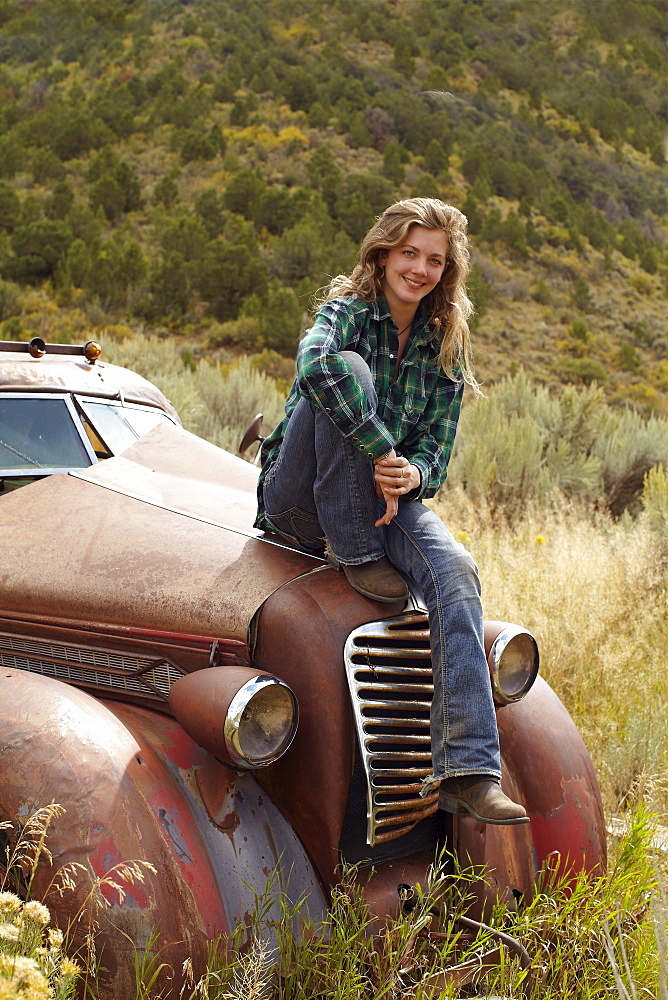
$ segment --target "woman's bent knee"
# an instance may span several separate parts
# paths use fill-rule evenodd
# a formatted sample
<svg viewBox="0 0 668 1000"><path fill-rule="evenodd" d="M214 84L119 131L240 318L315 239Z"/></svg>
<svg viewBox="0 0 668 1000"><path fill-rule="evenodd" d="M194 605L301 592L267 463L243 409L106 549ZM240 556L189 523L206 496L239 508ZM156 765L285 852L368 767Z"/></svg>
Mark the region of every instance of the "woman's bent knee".
<svg viewBox="0 0 668 1000"><path fill-rule="evenodd" d="M366 361L357 353L350 351L341 351L340 355L350 367L353 373L360 383L365 393L372 404L375 405L376 395L372 373Z"/></svg>

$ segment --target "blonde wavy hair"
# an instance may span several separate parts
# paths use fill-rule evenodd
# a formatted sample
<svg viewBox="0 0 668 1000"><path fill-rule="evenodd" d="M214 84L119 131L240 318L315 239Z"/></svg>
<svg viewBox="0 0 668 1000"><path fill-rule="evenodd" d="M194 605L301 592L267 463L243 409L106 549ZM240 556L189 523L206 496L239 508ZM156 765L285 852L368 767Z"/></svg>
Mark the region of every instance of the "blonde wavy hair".
<svg viewBox="0 0 668 1000"><path fill-rule="evenodd" d="M473 312L473 307L466 291L466 282L471 267L467 233L467 219L458 209L435 198L413 198L400 201L387 208L366 234L361 242L359 260L351 274L335 276L325 290L321 302L325 302L336 297L353 295L371 303L383 295L384 266L379 262L382 252L404 244L410 227L417 224L427 229L442 230L448 236L448 250L444 272L437 286L425 299L434 336L440 340L439 361L447 376L458 381L462 379L477 392L481 390L475 377L468 322Z"/></svg>

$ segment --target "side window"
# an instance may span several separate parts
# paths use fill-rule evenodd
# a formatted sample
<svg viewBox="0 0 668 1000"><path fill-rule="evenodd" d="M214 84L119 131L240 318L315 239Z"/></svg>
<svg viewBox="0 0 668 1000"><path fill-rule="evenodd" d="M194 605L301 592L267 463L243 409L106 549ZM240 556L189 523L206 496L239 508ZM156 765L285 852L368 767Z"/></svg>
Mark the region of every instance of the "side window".
<svg viewBox="0 0 668 1000"><path fill-rule="evenodd" d="M119 406L102 402L80 399L79 402L95 433L100 437L112 455L120 454L137 441L137 436L124 418L124 409Z"/></svg>
<svg viewBox="0 0 668 1000"><path fill-rule="evenodd" d="M166 415L158 409L145 409L89 399L78 399L79 404L85 415L87 424L86 430L98 457L105 458L111 455L119 455L159 423L166 421L172 423Z"/></svg>

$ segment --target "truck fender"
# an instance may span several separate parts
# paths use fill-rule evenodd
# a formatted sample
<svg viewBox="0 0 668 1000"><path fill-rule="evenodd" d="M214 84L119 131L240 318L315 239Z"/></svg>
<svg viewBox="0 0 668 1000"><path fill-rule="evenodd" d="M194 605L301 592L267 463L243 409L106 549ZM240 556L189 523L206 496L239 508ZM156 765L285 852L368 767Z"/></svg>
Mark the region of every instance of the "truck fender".
<svg viewBox="0 0 668 1000"><path fill-rule="evenodd" d="M497 714L502 762L502 786L506 793L524 805L530 817L530 825L508 826L482 825L469 816L455 816L454 831L457 856L461 866L484 866L487 873L471 912L480 918L497 897L512 907L523 898L531 898L539 873L548 870L554 877L570 879L582 871L600 874L605 871L607 854L605 822L598 784L592 762L578 729L561 701L544 679L539 676L528 694L520 701L500 709Z"/></svg>
<svg viewBox="0 0 668 1000"><path fill-rule="evenodd" d="M66 811L51 824L46 844L54 862L39 865L31 894L42 899L57 869L76 861L76 889L61 896L52 892L45 900L63 931L82 908L84 915L73 927L73 950L83 946L90 919L97 926L96 949L101 961L105 997L133 996L135 951L151 950L165 966L159 984L167 997L180 995L182 962L190 957L197 977L205 968L210 940L249 923L256 898L266 893L269 879L293 901L310 893L310 915L317 920L328 906L315 872L299 840L251 773L235 774L194 743L171 717L144 708L99 700L62 682L21 670L5 669L0 673L0 818L19 828L34 810L56 801ZM149 862L156 870L144 870L144 882L125 879L116 866L129 861ZM101 896L107 903L102 909L93 904ZM112 887L111 881L120 884L123 894Z"/></svg>

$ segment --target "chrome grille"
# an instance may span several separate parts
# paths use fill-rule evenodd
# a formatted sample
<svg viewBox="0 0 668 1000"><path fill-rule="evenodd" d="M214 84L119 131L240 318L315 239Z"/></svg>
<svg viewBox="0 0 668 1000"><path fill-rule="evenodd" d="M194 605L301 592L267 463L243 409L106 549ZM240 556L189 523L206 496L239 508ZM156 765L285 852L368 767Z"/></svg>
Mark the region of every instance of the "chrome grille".
<svg viewBox="0 0 668 1000"><path fill-rule="evenodd" d="M57 641L21 637L0 632L0 667L19 669L44 675L76 685L162 701L166 701L172 684L183 675L183 671L165 659L124 653Z"/></svg>
<svg viewBox="0 0 668 1000"><path fill-rule="evenodd" d="M346 641L344 658L367 785L367 843L372 846L401 836L438 809L438 790L433 791L423 798L419 795L423 778L431 773L430 709L433 696L433 684L428 620L424 613L411 613L391 620L370 623L355 630Z"/></svg>

